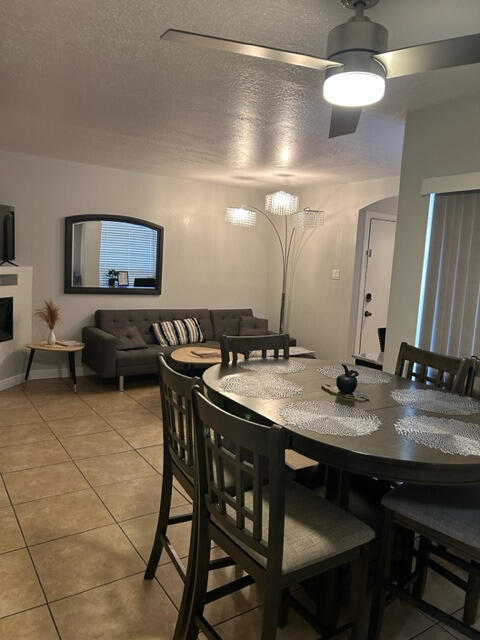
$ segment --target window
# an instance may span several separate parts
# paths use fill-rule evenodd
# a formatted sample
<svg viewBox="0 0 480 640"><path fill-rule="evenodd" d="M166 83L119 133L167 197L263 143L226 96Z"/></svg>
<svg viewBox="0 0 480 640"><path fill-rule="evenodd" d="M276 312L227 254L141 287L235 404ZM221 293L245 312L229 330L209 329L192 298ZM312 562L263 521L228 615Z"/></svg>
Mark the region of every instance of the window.
<svg viewBox="0 0 480 640"><path fill-rule="evenodd" d="M103 287L108 286L108 270L113 269L120 271L128 271L129 285L133 286L136 278L155 278L157 253L157 230L143 226L129 223L112 221L101 221L101 228L99 286Z"/></svg>

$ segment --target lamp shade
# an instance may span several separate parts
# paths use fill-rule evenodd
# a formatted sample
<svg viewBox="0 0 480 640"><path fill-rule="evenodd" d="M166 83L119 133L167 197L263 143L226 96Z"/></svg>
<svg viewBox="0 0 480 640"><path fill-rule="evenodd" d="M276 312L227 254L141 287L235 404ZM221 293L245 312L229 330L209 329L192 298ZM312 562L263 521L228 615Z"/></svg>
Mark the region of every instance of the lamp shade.
<svg viewBox="0 0 480 640"><path fill-rule="evenodd" d="M266 211L274 214L283 216L290 215L298 211L298 196L281 191L266 195L265 204Z"/></svg>
<svg viewBox="0 0 480 640"><path fill-rule="evenodd" d="M324 211L306 208L301 211L297 212L294 216L294 224L295 228L299 230L304 229L315 229L320 226L324 224Z"/></svg>
<svg viewBox="0 0 480 640"><path fill-rule="evenodd" d="M359 107L374 104L383 98L385 91L385 79L381 75L374 73L362 71L352 71L350 72L343 72L332 75L325 80L323 88L323 93L325 100L335 105L347 107Z"/></svg>
<svg viewBox="0 0 480 640"><path fill-rule="evenodd" d="M244 206L238 207L227 207L225 215L225 220L231 224L237 226L252 227L256 225L256 212Z"/></svg>

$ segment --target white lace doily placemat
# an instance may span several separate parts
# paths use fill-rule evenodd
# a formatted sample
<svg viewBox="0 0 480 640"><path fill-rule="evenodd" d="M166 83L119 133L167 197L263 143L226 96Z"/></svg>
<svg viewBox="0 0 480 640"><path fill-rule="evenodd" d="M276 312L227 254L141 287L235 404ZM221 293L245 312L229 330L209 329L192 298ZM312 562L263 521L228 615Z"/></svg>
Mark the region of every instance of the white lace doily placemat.
<svg viewBox="0 0 480 640"><path fill-rule="evenodd" d="M249 397L267 399L279 399L286 398L302 394L303 387L295 383L286 380L280 376L263 373L262 374L252 375L244 374L228 376L220 381L219 385L224 391L237 394L245 397Z"/></svg>
<svg viewBox="0 0 480 640"><path fill-rule="evenodd" d="M362 366L352 365L350 368L358 372L357 381L362 384L385 384L391 382L392 378L390 375L382 371ZM342 366L338 364L333 364L331 365L326 365L318 368L317 371L327 377L335 379L340 375L344 374L345 372Z"/></svg>
<svg viewBox="0 0 480 640"><path fill-rule="evenodd" d="M396 431L417 443L434 449L438 449L445 453L455 455L475 455L480 456L480 425L466 423L450 418L440 418L429 416L419 415L401 418L395 424Z"/></svg>
<svg viewBox="0 0 480 640"><path fill-rule="evenodd" d="M480 413L480 402L467 396L461 396L451 393L439 390L417 389L398 389L391 392L392 397L398 404L410 406L417 409L449 415L471 415L476 413Z"/></svg>
<svg viewBox="0 0 480 640"><path fill-rule="evenodd" d="M280 414L290 425L323 434L346 436L365 436L377 431L382 421L376 416L358 408L322 401L301 401L289 404L281 408Z"/></svg>
<svg viewBox="0 0 480 640"><path fill-rule="evenodd" d="M268 373L276 373L281 374L296 373L305 370L305 365L299 361L294 359L275 359L269 358L265 359L255 358L238 363L239 367L244 369Z"/></svg>

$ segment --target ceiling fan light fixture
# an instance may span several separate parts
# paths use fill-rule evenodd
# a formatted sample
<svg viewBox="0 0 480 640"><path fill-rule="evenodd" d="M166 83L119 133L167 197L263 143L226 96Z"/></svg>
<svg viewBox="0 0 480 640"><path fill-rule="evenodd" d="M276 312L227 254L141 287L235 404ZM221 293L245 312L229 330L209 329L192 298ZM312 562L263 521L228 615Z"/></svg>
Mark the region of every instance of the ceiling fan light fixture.
<svg viewBox="0 0 480 640"><path fill-rule="evenodd" d="M350 107L360 107L370 105L379 101L383 98L385 91L385 80L382 76L375 73L363 71L345 71L347 72L336 73L326 78L323 88L323 95L326 101L337 106Z"/></svg>

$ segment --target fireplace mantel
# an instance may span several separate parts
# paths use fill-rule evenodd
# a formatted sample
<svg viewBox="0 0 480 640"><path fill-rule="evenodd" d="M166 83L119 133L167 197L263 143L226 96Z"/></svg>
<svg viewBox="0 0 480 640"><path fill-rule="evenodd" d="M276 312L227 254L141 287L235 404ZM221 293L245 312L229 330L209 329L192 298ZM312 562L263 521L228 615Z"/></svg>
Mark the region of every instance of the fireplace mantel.
<svg viewBox="0 0 480 640"><path fill-rule="evenodd" d="M33 267L0 266L0 298L13 297L13 339L0 343L0 390L13 386L22 382L26 359L25 345L32 340L32 285Z"/></svg>

